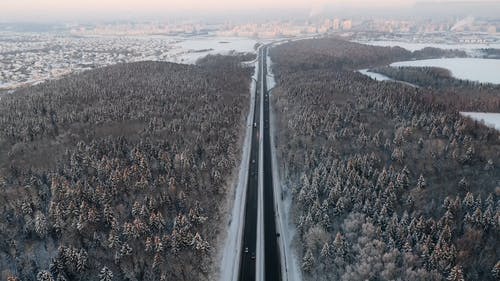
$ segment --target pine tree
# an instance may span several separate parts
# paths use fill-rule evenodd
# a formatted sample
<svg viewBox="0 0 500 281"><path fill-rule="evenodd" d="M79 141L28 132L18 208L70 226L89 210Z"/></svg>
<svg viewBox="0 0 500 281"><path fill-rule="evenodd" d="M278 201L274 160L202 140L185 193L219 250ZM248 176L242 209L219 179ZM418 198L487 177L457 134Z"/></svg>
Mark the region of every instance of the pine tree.
<svg viewBox="0 0 500 281"><path fill-rule="evenodd" d="M463 271L461 266L460 266L457 265L452 268L450 273L447 279L447 281L465 281Z"/></svg>
<svg viewBox="0 0 500 281"><path fill-rule="evenodd" d="M193 239L192 238L191 244L195 250L203 252L207 251L209 249L209 245L208 242L204 241L201 237L199 233L196 233Z"/></svg>
<svg viewBox="0 0 500 281"><path fill-rule="evenodd" d="M35 221L34 219L35 227L35 231L38 235L39 237L44 238L46 235L48 231L48 227L46 218L44 214L39 211L37 211L35 215Z"/></svg>
<svg viewBox="0 0 500 281"><path fill-rule="evenodd" d="M464 176L460 181L459 180L458 186L460 189L461 190L467 191L469 186L469 184L467 180L466 180Z"/></svg>
<svg viewBox="0 0 500 281"><path fill-rule="evenodd" d="M49 271L43 270L39 272L38 271L37 277L37 281L54 281L53 277Z"/></svg>
<svg viewBox="0 0 500 281"><path fill-rule="evenodd" d="M315 259L311 250L309 248L306 252L305 256L303 258L302 267L304 271L310 273L312 270L315 264Z"/></svg>
<svg viewBox="0 0 500 281"><path fill-rule="evenodd" d="M425 189L427 185L425 179L421 173L418 179L416 187L421 190Z"/></svg>
<svg viewBox="0 0 500 281"><path fill-rule="evenodd" d="M98 276L99 277L99 281L112 281L114 276L113 273L108 267L104 266L101 270Z"/></svg>
<svg viewBox="0 0 500 281"><path fill-rule="evenodd" d="M491 271L492 275L495 279L496 280L500 280L500 259L494 266Z"/></svg>
<svg viewBox="0 0 500 281"><path fill-rule="evenodd" d="M343 237L340 232L338 232L333 243L333 247L335 252L338 257L342 257L343 258L346 254L347 252L346 243Z"/></svg>
<svg viewBox="0 0 500 281"><path fill-rule="evenodd" d="M159 253L157 253L154 255L152 267L154 269L156 269L162 264L163 260L162 255Z"/></svg>
<svg viewBox="0 0 500 281"><path fill-rule="evenodd" d="M132 248L130 247L128 243L124 243L121 248L120 251L121 256L127 256L132 254Z"/></svg>
<svg viewBox="0 0 500 281"><path fill-rule="evenodd" d="M473 195L471 192L467 192L467 193L463 201L463 206L465 206L466 210L471 212L475 210L475 200Z"/></svg>
<svg viewBox="0 0 500 281"><path fill-rule="evenodd" d="M320 255L323 261L324 261L328 260L331 256L331 252L332 252L330 245L328 242L325 242L322 248Z"/></svg>

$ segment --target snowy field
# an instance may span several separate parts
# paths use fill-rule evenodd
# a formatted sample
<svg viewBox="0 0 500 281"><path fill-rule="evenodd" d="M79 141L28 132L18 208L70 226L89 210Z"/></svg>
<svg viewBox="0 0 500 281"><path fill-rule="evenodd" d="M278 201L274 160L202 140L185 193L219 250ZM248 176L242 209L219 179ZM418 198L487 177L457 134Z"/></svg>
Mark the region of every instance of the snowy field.
<svg viewBox="0 0 500 281"><path fill-rule="evenodd" d="M410 83L405 81L397 80L391 78L382 74L370 71L367 69L361 69L363 70L358 70L358 72L369 77L374 80L379 81L383 81L394 82L404 84L412 87L419 88L419 86Z"/></svg>
<svg viewBox="0 0 500 281"><path fill-rule="evenodd" d="M256 39L242 38L210 37L197 37L195 38L185 39L179 42L174 43L173 46L170 57L173 62L193 64L200 58L204 57L207 55L221 54L225 55L233 53L255 53L254 45L259 42Z"/></svg>
<svg viewBox="0 0 500 281"><path fill-rule="evenodd" d="M451 71L453 77L460 79L482 82L483 83L489 83L500 84L500 60L492 59L461 58L460 58L447 58L443 59L439 59L421 60L397 62L390 65L393 66L404 66L427 67L439 67L447 69Z"/></svg>
<svg viewBox="0 0 500 281"><path fill-rule="evenodd" d="M356 41L358 43L375 46L383 46L383 47L387 46L391 47L398 46L411 51L421 50L427 47L431 47L451 50L455 49L462 50L475 50L479 49L488 48L500 49L500 43L485 44L455 44L433 43L417 43L398 41Z"/></svg>
<svg viewBox="0 0 500 281"><path fill-rule="evenodd" d="M494 128L500 131L500 113L493 113L473 112L461 112L460 114L464 116L470 117L472 119L483 123L487 126L493 128Z"/></svg>
<svg viewBox="0 0 500 281"><path fill-rule="evenodd" d="M374 80L379 81L392 81L394 80L384 75L374 72L372 72L367 69L361 69L363 70L359 70L358 72L371 78Z"/></svg>

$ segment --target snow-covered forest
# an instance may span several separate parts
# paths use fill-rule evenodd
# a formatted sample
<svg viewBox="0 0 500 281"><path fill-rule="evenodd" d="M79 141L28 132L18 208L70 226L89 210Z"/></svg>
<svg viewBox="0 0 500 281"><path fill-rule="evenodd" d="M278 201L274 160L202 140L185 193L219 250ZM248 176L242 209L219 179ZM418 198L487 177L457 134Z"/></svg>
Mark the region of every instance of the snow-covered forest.
<svg viewBox="0 0 500 281"><path fill-rule="evenodd" d="M223 210L239 161L245 119L249 106L248 93L252 68L242 68L240 61L254 58L209 56L195 65L149 62L122 64L85 72L20 90L1 99L0 107L0 279L6 280L210 280Z"/></svg>
<svg viewBox="0 0 500 281"><path fill-rule="evenodd" d="M500 196L499 182L500 178L500 132L459 115L459 111L473 106L472 100L450 88L444 83L439 91L429 88L417 88L398 83L377 82L353 70L384 65L405 57L409 59L418 55L398 48L366 46L335 39L314 39L282 44L270 50L278 87L273 90L273 103L277 118L277 140L284 184L292 188L295 223L298 229L297 250L302 259L302 269L306 280L499 280L500 276ZM493 103L498 108L498 90L495 95L481 95L481 103Z"/></svg>

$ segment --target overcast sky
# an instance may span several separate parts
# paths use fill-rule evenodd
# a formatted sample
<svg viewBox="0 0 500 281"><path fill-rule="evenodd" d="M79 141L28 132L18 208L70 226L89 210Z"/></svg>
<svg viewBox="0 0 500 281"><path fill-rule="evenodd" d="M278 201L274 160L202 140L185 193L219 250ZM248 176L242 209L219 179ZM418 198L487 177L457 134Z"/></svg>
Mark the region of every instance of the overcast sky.
<svg viewBox="0 0 500 281"><path fill-rule="evenodd" d="M400 8L412 6L416 0L0 0L0 21L21 21L32 22L37 21L79 20L86 19L121 18L121 19L138 17L146 15L168 15L191 12L202 13L220 13L236 11L266 9L296 9L321 10L324 6L363 7L383 7ZM434 0L438 2L448 2L451 0ZM485 2L480 0L470 0L470 2ZM499 2L500 0L488 0L490 1Z"/></svg>

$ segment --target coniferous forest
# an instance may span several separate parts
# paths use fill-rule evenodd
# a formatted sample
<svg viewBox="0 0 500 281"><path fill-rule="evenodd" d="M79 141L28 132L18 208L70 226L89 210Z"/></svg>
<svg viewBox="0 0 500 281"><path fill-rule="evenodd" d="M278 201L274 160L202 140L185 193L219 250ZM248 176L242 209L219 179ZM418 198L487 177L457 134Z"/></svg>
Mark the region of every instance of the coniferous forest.
<svg viewBox="0 0 500 281"><path fill-rule="evenodd" d="M240 67L241 57L208 56L195 65L149 62L121 64L90 71L23 89L3 97L0 106L0 276L2 280L103 280L209 280L215 251L221 218L235 169L239 163L244 122L249 106L249 83L252 69Z"/></svg>
<svg viewBox="0 0 500 281"><path fill-rule="evenodd" d="M282 179L292 192L292 209L298 234L295 243L306 280L489 280L500 280L500 165L500 137L499 132L459 115L460 110L494 108L497 112L500 93L497 87L486 87L480 91L459 81L451 82L449 77L428 87L418 88L395 82L378 82L358 73L356 69L382 66L396 60L416 58L422 54L406 52L399 48L367 46L331 38L298 41L280 45L270 51L278 87L272 91ZM468 96L457 90L457 84L475 94ZM421 77L435 75L430 72L421 72Z"/></svg>
<svg viewBox="0 0 500 281"><path fill-rule="evenodd" d="M242 155L246 120L250 107L250 84L254 69L244 66L256 56L248 55L208 56L191 65L157 62L140 62L114 65L68 76L0 95L0 279L9 281L118 280L215 280L217 264ZM448 70L436 68L388 67L390 63L403 60L467 56L463 51L428 48L413 52L397 47L374 47L329 37L286 42L269 48L276 85L270 94L278 162L284 193L275 200L291 199L291 216L297 233L293 244L305 280L500 281L500 132L461 115L461 111L500 112L500 86L455 79ZM379 82L359 73L358 69L371 69L400 81Z"/></svg>

